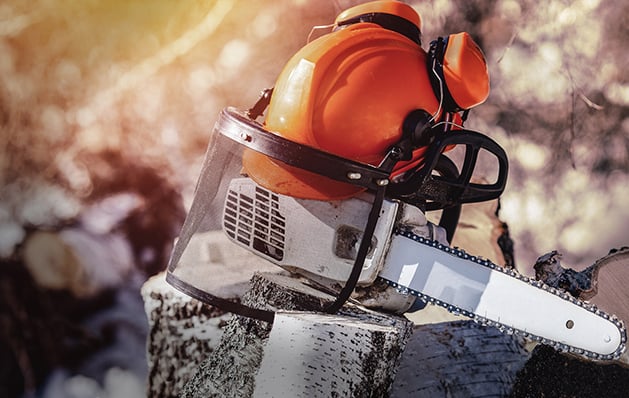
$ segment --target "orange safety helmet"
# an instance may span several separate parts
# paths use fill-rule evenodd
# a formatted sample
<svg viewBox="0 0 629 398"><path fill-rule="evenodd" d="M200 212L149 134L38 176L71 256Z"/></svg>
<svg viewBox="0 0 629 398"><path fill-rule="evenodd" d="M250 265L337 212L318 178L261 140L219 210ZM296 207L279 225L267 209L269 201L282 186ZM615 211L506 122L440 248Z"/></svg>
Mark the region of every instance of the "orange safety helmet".
<svg viewBox="0 0 629 398"><path fill-rule="evenodd" d="M351 160L376 166L382 162L388 150L402 139L404 122L413 111L422 110L428 117L427 123L437 121L446 113L467 109L484 101L490 91L487 70L482 52L466 32L433 42L428 53L421 48L421 18L413 8L405 3L390 0L369 2L343 11L335 20L336 29L306 45L291 58L277 79L264 123L267 130L291 141L308 146ZM292 166L247 148L243 154L243 167L247 174L259 184L277 193L305 199L331 200L349 198L365 189ZM421 163L426 145L414 149L410 160L399 162L393 170L392 176Z"/></svg>

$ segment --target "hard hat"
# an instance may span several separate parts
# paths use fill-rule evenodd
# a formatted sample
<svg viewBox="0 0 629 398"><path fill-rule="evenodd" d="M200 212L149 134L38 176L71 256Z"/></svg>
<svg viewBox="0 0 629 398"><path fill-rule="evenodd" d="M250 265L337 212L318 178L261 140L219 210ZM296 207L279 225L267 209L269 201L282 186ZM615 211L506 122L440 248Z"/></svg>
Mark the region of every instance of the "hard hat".
<svg viewBox="0 0 629 398"><path fill-rule="evenodd" d="M416 42L392 29L394 25L389 23L385 29L378 23L381 12L415 27L419 36L419 15L408 5L395 1L377 1L355 7L340 14L336 21L344 27L321 37L305 46L290 59L277 80L264 124L266 129L287 139L346 158L373 165L378 165L390 147L401 139L404 118L413 110L420 109L438 117L439 102L432 89L427 70L427 54ZM249 176L261 185L279 193L302 198L327 200L347 198L363 189L292 167L257 152L247 151L243 156L243 165ZM353 19L356 23L346 24Z"/></svg>

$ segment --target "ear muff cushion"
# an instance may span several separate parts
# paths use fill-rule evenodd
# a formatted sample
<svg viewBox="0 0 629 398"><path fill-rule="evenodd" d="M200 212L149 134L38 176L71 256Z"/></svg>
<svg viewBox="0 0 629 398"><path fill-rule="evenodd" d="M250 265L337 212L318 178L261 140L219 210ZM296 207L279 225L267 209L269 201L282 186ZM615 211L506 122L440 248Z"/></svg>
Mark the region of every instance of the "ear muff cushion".
<svg viewBox="0 0 629 398"><path fill-rule="evenodd" d="M440 100L445 111L452 112L469 109L482 103L487 99L489 92L489 77L487 65L483 53L468 33L462 32L443 38L441 37L431 43L429 51L428 66L431 84L436 95Z"/></svg>

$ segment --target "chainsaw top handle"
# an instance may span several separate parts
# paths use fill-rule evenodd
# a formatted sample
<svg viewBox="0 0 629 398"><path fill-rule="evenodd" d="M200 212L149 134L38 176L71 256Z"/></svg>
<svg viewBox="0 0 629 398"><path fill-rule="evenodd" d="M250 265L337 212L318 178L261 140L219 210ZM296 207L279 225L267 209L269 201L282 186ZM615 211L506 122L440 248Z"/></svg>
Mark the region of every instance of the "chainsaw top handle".
<svg viewBox="0 0 629 398"><path fill-rule="evenodd" d="M392 184L387 187L387 196L415 205L427 211L447 208L461 204L486 201L498 198L505 189L508 171L508 159L504 149L492 139L481 133L469 130L457 130L439 136L430 144L426 152L424 161L421 167L408 172L404 179ZM472 181L479 154L483 150L497 158L498 174L494 182L487 183ZM465 153L460 172L456 173L442 171L452 169L452 163L443 153L447 148L458 145L463 146Z"/></svg>

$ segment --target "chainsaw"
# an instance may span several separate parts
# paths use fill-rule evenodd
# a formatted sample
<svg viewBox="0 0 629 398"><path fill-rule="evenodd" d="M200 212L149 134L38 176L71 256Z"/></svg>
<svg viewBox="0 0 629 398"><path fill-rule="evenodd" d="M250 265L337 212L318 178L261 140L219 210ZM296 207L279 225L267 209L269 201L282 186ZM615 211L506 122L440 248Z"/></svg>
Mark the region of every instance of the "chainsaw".
<svg viewBox="0 0 629 398"><path fill-rule="evenodd" d="M448 231L442 226L428 222L423 210L399 199L385 198L377 211L377 222L366 244L362 244L366 231L365 219L373 212L374 194L367 192L350 199L331 201L300 199L270 191L235 170L235 176L219 183L221 173L227 173L228 165L216 170L207 159L193 204L175 249L167 279L175 287L204 302L247 316L272 321L272 312L250 308L196 287L197 279L184 276L176 266L195 227L211 214L232 242L289 271L303 276L332 291L340 291L351 276L357 258L363 256L353 289L385 284L387 289L380 289L371 296L371 307L401 313L430 304L441 306L453 314L466 316L481 324L551 346L560 351L579 355L590 359L609 360L618 358L626 347L626 331L622 321L559 289L552 287L448 244ZM280 138L266 132L261 125L234 109L225 109L220 116L215 129L222 142L214 141L208 149L209 157L238 158L226 147L253 146L273 147ZM219 185L219 207L211 208L212 197L208 193ZM478 137L474 134L469 141L478 145ZM466 141L465 134L461 132L458 141Z"/></svg>
<svg viewBox="0 0 629 398"><path fill-rule="evenodd" d="M336 313L350 298L372 308L402 314L433 304L510 334L516 334L589 359L612 360L623 354L628 336L621 320L567 293L451 245L463 204L497 199L505 188L509 162L503 149L487 135L463 128L469 109L485 101L490 88L485 57L470 36L464 32L433 40L427 53L421 47L420 16L407 4L395 1L374 1L346 10L336 18L333 31L307 44L290 59L272 89L265 90L256 104L246 112L226 107L220 114L211 135L191 206L169 262L166 281L196 299L230 312L270 322L275 318L273 310L256 308L233 299L231 287L241 282L250 262L238 268L222 260L210 242L200 250L204 261L190 254L192 237L206 231L222 231L234 244L273 265L306 278L335 296L325 312ZM496 176L486 181L475 177L479 159L489 159ZM438 224L426 221L426 212L442 211ZM458 161L451 155L456 148L462 149ZM256 120L266 113L263 123Z"/></svg>

